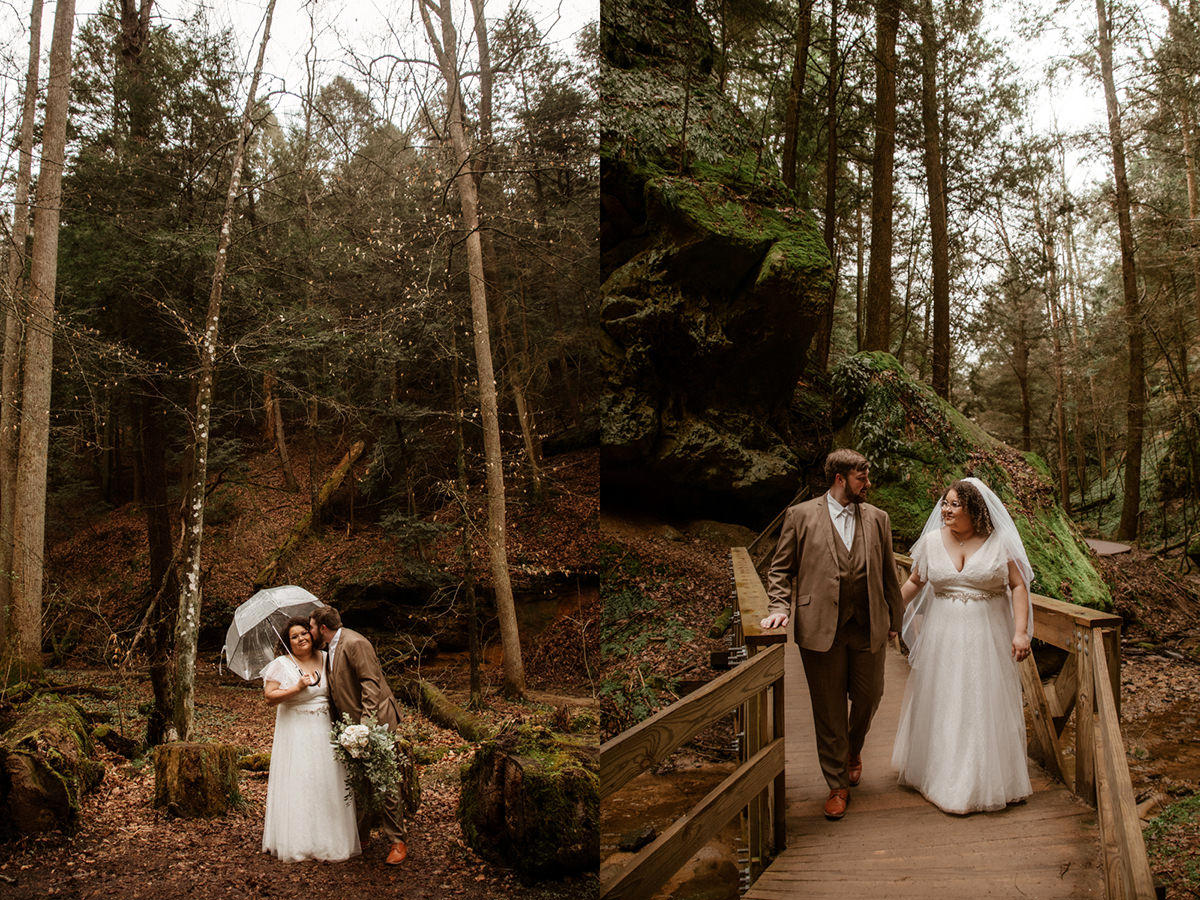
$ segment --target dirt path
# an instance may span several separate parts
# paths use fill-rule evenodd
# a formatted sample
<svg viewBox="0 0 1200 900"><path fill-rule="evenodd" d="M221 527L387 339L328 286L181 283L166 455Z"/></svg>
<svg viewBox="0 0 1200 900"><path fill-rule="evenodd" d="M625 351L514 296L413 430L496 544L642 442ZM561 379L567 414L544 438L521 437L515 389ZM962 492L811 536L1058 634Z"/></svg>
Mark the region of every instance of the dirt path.
<svg viewBox="0 0 1200 900"><path fill-rule="evenodd" d="M137 765L98 747L107 771L99 788L85 799L79 829L73 834L52 833L0 847L0 897L13 900L40 900L44 898L238 898L412 898L527 898L533 900L582 897L594 891L594 877L523 887L510 870L485 862L465 845L457 822L458 767L472 748L456 734L408 713L423 758L430 761L421 767L422 804L409 828L409 859L398 868L383 865L388 846L377 836L358 858L342 863L282 863L260 852L267 774L241 773L242 808L215 820L169 820L152 808L153 764ZM240 744L256 751L270 749L274 718L256 687L250 689L230 675L219 676L206 665L198 681L197 718L202 739ZM123 682L111 672L91 670L52 671L55 682L88 683L117 689L117 699L110 701L82 700L88 711L112 717L117 728L149 697L146 685ZM488 717L538 719L554 712L537 704L512 704L490 696Z"/></svg>

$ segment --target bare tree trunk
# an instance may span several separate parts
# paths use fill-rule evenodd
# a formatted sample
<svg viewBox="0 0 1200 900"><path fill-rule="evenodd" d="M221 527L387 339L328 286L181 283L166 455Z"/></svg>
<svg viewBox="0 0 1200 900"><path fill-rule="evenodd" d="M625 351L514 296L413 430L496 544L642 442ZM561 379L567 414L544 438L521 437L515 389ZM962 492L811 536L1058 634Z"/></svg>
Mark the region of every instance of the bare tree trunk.
<svg viewBox="0 0 1200 900"><path fill-rule="evenodd" d="M862 185L862 170L860 165L857 172L857 194L860 198L856 205L856 281L855 285L856 303L856 351L864 350L865 340L864 283L864 235L863 212L861 199Z"/></svg>
<svg viewBox="0 0 1200 900"><path fill-rule="evenodd" d="M1200 189L1197 180L1193 141L1193 124L1190 104L1186 98L1180 102L1181 109L1183 148L1186 166L1186 176L1188 192L1189 218L1192 233L1193 249L1190 255L1192 264L1193 298L1198 323L1200 320Z"/></svg>
<svg viewBox="0 0 1200 900"><path fill-rule="evenodd" d="M1035 200L1035 218L1038 229L1041 233L1042 247L1047 267L1046 282L1046 301L1050 327L1056 395L1055 418L1060 500L1065 511L1071 511L1069 476L1070 465L1067 449L1067 432L1065 410L1066 391L1065 387L1058 271L1057 266L1057 253L1053 239L1054 220L1052 216L1049 222L1044 221L1039 201Z"/></svg>
<svg viewBox="0 0 1200 900"><path fill-rule="evenodd" d="M509 385L512 392L535 493L540 494L542 486L539 443L535 435L532 413L528 405L525 388L530 368L527 353L514 349L508 326L507 299L500 283L499 267L491 230L481 232L487 290L497 313L497 325L500 333ZM493 73L483 0L472 0L473 24L479 58L480 90L479 124L482 149L474 158L475 185L478 193L487 170L492 138ZM480 208L481 221L485 216Z"/></svg>
<svg viewBox="0 0 1200 900"><path fill-rule="evenodd" d="M1135 540L1139 532L1141 470L1145 405L1145 383L1143 335L1130 210L1130 196L1126 172L1124 147L1120 115L1113 75L1112 38L1105 0L1096 0L1098 27L1098 44L1112 150L1117 215L1120 237L1124 311L1128 342L1129 368L1124 486L1121 516L1116 537Z"/></svg>
<svg viewBox="0 0 1200 900"><path fill-rule="evenodd" d="M213 377L222 293L236 199L239 193L243 162L276 0L268 0L261 41L235 148L221 225L204 331L200 338L200 369L193 420L192 474L187 497L182 553L183 563L175 639L173 732L181 740L187 740L194 727L194 693L196 653L202 595L200 578Z"/></svg>
<svg viewBox="0 0 1200 900"><path fill-rule="evenodd" d="M949 329L949 255L947 202L937 107L937 41L932 0L922 0L920 21L922 54L922 117L924 137L924 156L931 235L932 301L933 332L932 345L932 385L935 392L944 399L949 399L950 342Z"/></svg>
<svg viewBox="0 0 1200 900"><path fill-rule="evenodd" d="M475 354L477 363L488 500L488 541L504 656L504 689L507 696L523 696L525 687L519 635L506 553L505 496L495 382L492 359L482 248L479 232L478 197L470 163L470 153L464 124L461 91L459 86L457 36L449 0L420 0L421 15L445 83L449 136L455 159L457 184L466 239ZM440 17L441 41L433 28L430 12Z"/></svg>
<svg viewBox="0 0 1200 900"><path fill-rule="evenodd" d="M478 608L473 559L470 546L470 533L472 524L469 519L469 508L467 501L469 487L466 472L466 453L463 426L466 416L462 393L456 323L450 327L453 392L456 412L455 427L456 444L457 482L459 494L462 498L461 557L464 569L464 592L466 597L468 614L468 631L470 708L479 709L484 705L481 678L481 655Z"/></svg>
<svg viewBox="0 0 1200 900"><path fill-rule="evenodd" d="M829 46L826 119L827 136L825 170L825 192L823 237L834 266L828 307L815 336L813 355L814 368L823 371L827 368L831 342L838 287L838 264L836 242L837 225L836 210L838 159L837 99L839 87L838 0L831 0L829 31ZM860 279L861 283L861 239L859 245Z"/></svg>
<svg viewBox="0 0 1200 900"><path fill-rule="evenodd" d="M74 22L74 0L59 0L55 14L36 204L33 220L34 237L29 287L29 312L26 338L20 420L13 539L13 601L11 622L14 669L30 675L41 671L43 560L55 295L59 227L71 65L71 45Z"/></svg>
<svg viewBox="0 0 1200 900"><path fill-rule="evenodd" d="M285 489L291 492L299 491L299 486L292 467L282 417L280 401L275 391L275 378L273 373L269 372L264 375L265 412L266 416L264 432L268 439L272 440L280 458Z"/></svg>
<svg viewBox="0 0 1200 900"><path fill-rule="evenodd" d="M7 652L9 623L13 594L13 543L20 413L19 389L25 329L24 325L26 304L23 287L30 206L29 193L32 174L33 133L36 110L43 0L33 0L31 5L29 54L22 110L19 141L19 156L6 280L4 286L4 329L2 367L0 379L0 656Z"/></svg>
<svg viewBox="0 0 1200 900"><path fill-rule="evenodd" d="M871 237L865 308L866 328L864 349L890 351L890 324L892 293L892 271L895 131L896 119L896 57L895 46L900 17L900 0L878 0L876 7L876 53L875 141L872 170Z"/></svg>
<svg viewBox="0 0 1200 900"><path fill-rule="evenodd" d="M797 27L795 41L795 55L786 105L782 154L782 175L785 185L792 190L796 190L799 125L799 115L803 97L811 32L811 17L813 0L800 0L798 7ZM831 61L830 76L832 80L835 66ZM808 205L802 201L801 206Z"/></svg>
<svg viewBox="0 0 1200 900"><path fill-rule="evenodd" d="M140 448L138 465L143 474L144 493L142 501L147 521L150 577L149 590L153 596L147 618L150 624L149 669L154 705L147 721L147 743L152 746L162 742L171 717L170 651L174 620L172 601L179 593L178 575L174 565L174 551L167 491L166 450L167 423L160 398L147 396L141 399L138 444Z"/></svg>
<svg viewBox="0 0 1200 900"><path fill-rule="evenodd" d="M1013 366L1018 382L1021 400L1022 444L1022 450L1029 453L1032 449L1031 421L1032 413L1030 392L1028 364L1029 358L1029 346L1023 320L1022 326L1017 333L1017 339L1014 344Z"/></svg>

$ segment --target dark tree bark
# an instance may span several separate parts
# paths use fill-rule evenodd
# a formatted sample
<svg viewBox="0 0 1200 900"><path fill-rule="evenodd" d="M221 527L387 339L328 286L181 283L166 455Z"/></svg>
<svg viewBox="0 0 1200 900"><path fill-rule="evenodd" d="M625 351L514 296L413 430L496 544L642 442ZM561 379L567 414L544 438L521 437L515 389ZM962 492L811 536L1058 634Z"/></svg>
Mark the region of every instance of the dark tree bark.
<svg viewBox="0 0 1200 900"><path fill-rule="evenodd" d="M813 356L814 368L822 371L827 367L832 335L834 313L838 288L838 265L836 241L837 222L836 210L838 161L837 99L840 85L838 34L839 0L831 0L829 31L829 67L826 96L826 129L825 194L823 228L823 237L834 267L830 285L830 298L828 308L814 336ZM861 243L860 239L860 260L861 264Z"/></svg>
<svg viewBox="0 0 1200 900"><path fill-rule="evenodd" d="M811 19L813 0L799 0L795 44L795 54L785 112L784 133L784 142L782 150L782 175L786 186L794 191L797 186L797 169L800 111L802 105L811 33ZM831 79L835 67L832 61L830 67Z"/></svg>
<svg viewBox="0 0 1200 900"><path fill-rule="evenodd" d="M871 239L865 310L866 323L864 349L890 351L890 324L892 293L892 259L893 237L895 128L896 122L896 58L895 47L901 8L899 0L878 0L876 7L876 44L875 61L876 83L875 118L875 143L872 167Z"/></svg>
<svg viewBox="0 0 1200 900"><path fill-rule="evenodd" d="M1142 328L1130 210L1131 206L1120 114L1113 74L1113 42L1105 0L1096 0L1098 28L1098 45L1112 151L1116 204L1121 250L1121 268L1128 350L1128 391L1126 409L1126 444L1124 486L1121 516L1116 536L1121 539L1136 539L1139 530L1140 494L1145 406L1144 336Z"/></svg>
<svg viewBox="0 0 1200 900"><path fill-rule="evenodd" d="M920 20L922 63L922 110L924 162L927 184L928 207L931 235L932 301L933 334L932 339L932 385L936 393L944 399L949 399L950 342L949 331L949 252L947 200L938 113L937 74L937 39L932 0L922 0Z"/></svg>

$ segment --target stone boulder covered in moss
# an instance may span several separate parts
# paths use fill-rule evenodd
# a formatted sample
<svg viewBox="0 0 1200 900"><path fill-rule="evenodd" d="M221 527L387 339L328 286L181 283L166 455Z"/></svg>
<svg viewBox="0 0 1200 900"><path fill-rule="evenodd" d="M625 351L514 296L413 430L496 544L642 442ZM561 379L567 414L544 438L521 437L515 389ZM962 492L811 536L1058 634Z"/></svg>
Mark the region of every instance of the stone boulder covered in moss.
<svg viewBox="0 0 1200 900"><path fill-rule="evenodd" d="M602 18L601 244L605 281L600 292L605 372L602 429L605 493L659 498L674 506L712 509L714 504L743 509L794 485L799 470L797 451L811 436L791 407L799 378L812 367L809 348L829 301L830 258L814 220L779 179L778 165L748 120L717 88L712 37L692 0L612 0Z"/></svg>
<svg viewBox="0 0 1200 900"><path fill-rule="evenodd" d="M0 836L12 837L68 827L77 822L82 797L97 785L103 776L103 766L93 760L94 748L81 709L69 699L39 693L18 708L15 720L0 738Z"/></svg>
<svg viewBox="0 0 1200 900"><path fill-rule="evenodd" d="M1047 466L1036 454L1019 452L990 435L903 370L893 357L884 353L862 353L842 361L832 372L831 381L837 408L835 445L857 448L871 460L871 502L889 513L897 547L908 548L919 536L936 499L952 480L970 475L979 478L996 492L1011 514L1026 547L1035 575L1034 592L1098 609L1111 609L1111 594L1092 563L1093 555L1074 524L1058 503Z"/></svg>
<svg viewBox="0 0 1200 900"><path fill-rule="evenodd" d="M482 856L494 862L514 868L525 882L596 871L599 865L599 803L597 750L595 744L585 739L557 734L542 726L524 726L483 743L461 770L461 792L458 817L466 842Z"/></svg>

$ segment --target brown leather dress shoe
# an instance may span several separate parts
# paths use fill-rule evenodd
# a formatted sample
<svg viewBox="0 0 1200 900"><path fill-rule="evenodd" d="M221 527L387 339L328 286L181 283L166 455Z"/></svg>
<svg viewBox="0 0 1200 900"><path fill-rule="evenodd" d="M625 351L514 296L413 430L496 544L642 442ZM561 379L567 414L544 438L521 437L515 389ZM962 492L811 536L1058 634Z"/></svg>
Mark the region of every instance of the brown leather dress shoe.
<svg viewBox="0 0 1200 900"><path fill-rule="evenodd" d="M406 845L404 841L397 841L392 846L386 860L386 864L391 865L397 865L401 863L406 859L407 853Z"/></svg>
<svg viewBox="0 0 1200 900"><path fill-rule="evenodd" d="M849 757L847 770L849 785L856 786L860 783L862 774L862 762L861 755L853 755Z"/></svg>
<svg viewBox="0 0 1200 900"><path fill-rule="evenodd" d="M846 811L849 800L849 790L842 788L831 790L829 796L824 805L824 814L827 819L834 820L842 818Z"/></svg>

